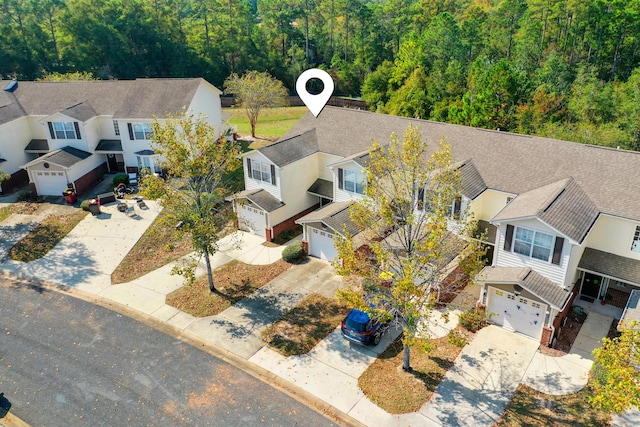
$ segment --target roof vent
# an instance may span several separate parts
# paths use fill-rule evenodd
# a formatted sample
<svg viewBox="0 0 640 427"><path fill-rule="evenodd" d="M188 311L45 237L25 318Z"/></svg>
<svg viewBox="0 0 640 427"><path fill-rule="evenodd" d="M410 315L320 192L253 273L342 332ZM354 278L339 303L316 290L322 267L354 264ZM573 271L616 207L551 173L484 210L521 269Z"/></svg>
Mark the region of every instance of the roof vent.
<svg viewBox="0 0 640 427"><path fill-rule="evenodd" d="M18 83L16 80L12 80L4 89L4 91L9 92L13 92L17 89L18 85Z"/></svg>

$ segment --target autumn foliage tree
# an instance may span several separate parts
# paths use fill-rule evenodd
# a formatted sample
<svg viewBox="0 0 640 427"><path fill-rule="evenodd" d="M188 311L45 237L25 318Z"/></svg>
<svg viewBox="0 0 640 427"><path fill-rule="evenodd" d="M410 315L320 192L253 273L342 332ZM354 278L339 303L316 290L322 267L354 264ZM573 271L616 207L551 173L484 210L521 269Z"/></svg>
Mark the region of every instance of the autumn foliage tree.
<svg viewBox="0 0 640 427"><path fill-rule="evenodd" d="M216 291L209 257L216 252L220 233L228 223L233 213L225 205L225 197L231 193L230 186L229 173L238 167L240 151L239 146L230 139L217 136L214 128L202 117L195 118L190 114L184 114L179 117L170 117L161 122L157 120L153 123L152 147L159 157L158 162L167 173L167 179L163 179L152 174L145 176L141 181L142 193L146 196L157 199L167 212L166 220L177 226L178 230L190 236L197 258L203 257L205 262L210 292ZM193 281L195 274L196 263L174 269L175 272L185 275L188 281Z"/></svg>
<svg viewBox="0 0 640 427"><path fill-rule="evenodd" d="M287 97L288 93L283 84L268 73L255 71L248 71L241 77L236 74L232 74L224 83L225 91L227 93L233 94L237 101L246 111L250 124L252 137L256 136L255 131L258 117L262 109L267 108L285 106L287 103Z"/></svg>
<svg viewBox="0 0 640 427"><path fill-rule="evenodd" d="M389 146L382 146L375 141L369 152L369 157L366 169L365 197L350 207L350 219L361 232L354 236L345 232L346 238L337 238L338 260L333 263L339 274L346 276L354 275L362 278L363 286L353 286L339 292L340 299L375 316L389 318L395 314L403 329L403 369L410 370L410 349L417 341L421 323L430 313L442 281L451 267L451 262L457 255L468 260L480 260L478 244L473 240L466 240L451 232L453 226L464 236L468 229L463 219L450 216L453 202L461 195L461 177L454 164L450 146L442 139L434 154L428 155L427 145L416 128L408 127L402 140L393 134ZM478 270L480 263L467 261L465 265ZM362 242L368 250L363 252Z"/></svg>
<svg viewBox="0 0 640 427"><path fill-rule="evenodd" d="M594 364L592 370L594 380L591 385L595 395L590 399L590 403L608 412L621 413L628 409L635 407L640 409L640 329L624 328L618 338L603 338L603 345L593 351L594 357Z"/></svg>

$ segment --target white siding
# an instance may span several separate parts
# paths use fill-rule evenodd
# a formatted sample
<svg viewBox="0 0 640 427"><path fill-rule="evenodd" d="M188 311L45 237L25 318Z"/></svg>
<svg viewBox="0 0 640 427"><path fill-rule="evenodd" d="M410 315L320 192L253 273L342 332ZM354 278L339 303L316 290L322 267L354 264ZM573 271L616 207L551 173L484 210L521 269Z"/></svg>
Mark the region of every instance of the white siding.
<svg viewBox="0 0 640 427"><path fill-rule="evenodd" d="M220 135L222 124L222 119L221 104L219 92L214 86L203 80L199 86L188 108L197 118L200 113L205 116L208 123L215 128L216 135Z"/></svg>
<svg viewBox="0 0 640 427"><path fill-rule="evenodd" d="M274 165L275 167L276 181L276 185L252 178L249 177L249 172L247 168L247 158L251 159L251 161L258 161L262 163L273 164L267 158L257 151L254 151L244 158L243 159L243 163L245 183L245 189L250 190L262 188L279 200L283 200L280 187L281 183L280 174L280 168Z"/></svg>
<svg viewBox="0 0 640 427"><path fill-rule="evenodd" d="M530 267L538 273L552 281L564 286L571 253L571 245L565 237L564 241L561 260L559 265L552 264L551 261L547 262L539 260L512 252L508 252L504 250L504 243L507 223L504 223L499 226L494 261L494 265L504 267ZM545 233L557 236L553 230L536 220L532 219L512 222L511 225L518 226Z"/></svg>
<svg viewBox="0 0 640 427"><path fill-rule="evenodd" d="M307 190L317 179L318 163L319 155L313 154L283 167L280 171L282 200L285 204L284 208L279 210L281 216L273 217L272 225L275 225L319 203L319 198L308 193Z"/></svg>
<svg viewBox="0 0 640 427"><path fill-rule="evenodd" d="M45 129L50 151L54 151L67 146L88 152L94 152L90 148L87 142L87 131L83 123L62 114L58 113L46 118L43 123ZM78 124L81 139L52 139L48 126L48 122L77 122Z"/></svg>
<svg viewBox="0 0 640 427"><path fill-rule="evenodd" d="M339 188L339 181L338 167L334 167L333 171L334 193L334 202L345 202L353 200L358 200L363 199L364 195L352 192L347 191ZM364 173L363 168L353 162L351 165L341 166L342 169L360 173Z"/></svg>
<svg viewBox="0 0 640 427"><path fill-rule="evenodd" d="M0 170L6 173L12 174L20 170L20 166L24 165L34 158L35 155L25 153L24 149L32 138L29 129L28 122L24 117L10 122L0 126L0 157L7 161L0 163Z"/></svg>
<svg viewBox="0 0 640 427"><path fill-rule="evenodd" d="M334 181L334 171L327 166L339 161L341 157L324 153L318 153L313 155L317 158L318 172L317 178L324 179L328 181Z"/></svg>

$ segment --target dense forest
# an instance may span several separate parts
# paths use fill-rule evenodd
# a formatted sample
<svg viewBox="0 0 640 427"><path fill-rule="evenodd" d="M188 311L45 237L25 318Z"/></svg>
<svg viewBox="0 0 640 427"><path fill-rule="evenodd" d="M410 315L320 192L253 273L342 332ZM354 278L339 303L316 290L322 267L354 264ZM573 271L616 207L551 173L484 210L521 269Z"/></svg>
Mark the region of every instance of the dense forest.
<svg viewBox="0 0 640 427"><path fill-rule="evenodd" d="M50 73L89 72L96 78L177 77L202 76L219 87L227 76L247 70L268 71L292 90L296 77L307 67L321 67L333 74L337 94L363 97L373 109L388 113L552 137L602 145L640 150L640 0L149 0L0 0L0 75L5 78L34 79Z"/></svg>

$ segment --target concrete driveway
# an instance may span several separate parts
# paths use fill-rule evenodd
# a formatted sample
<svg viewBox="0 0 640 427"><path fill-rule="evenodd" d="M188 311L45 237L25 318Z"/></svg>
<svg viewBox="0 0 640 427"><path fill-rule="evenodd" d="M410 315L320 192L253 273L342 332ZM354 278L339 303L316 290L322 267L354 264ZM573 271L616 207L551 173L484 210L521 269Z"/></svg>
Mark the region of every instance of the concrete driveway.
<svg viewBox="0 0 640 427"><path fill-rule="evenodd" d="M512 397L539 345L537 341L492 325L479 331L473 341L464 348L456 360L454 368L450 369L429 402L423 406L419 412L435 424L447 426L489 426L494 424L500 417L504 409Z"/></svg>

